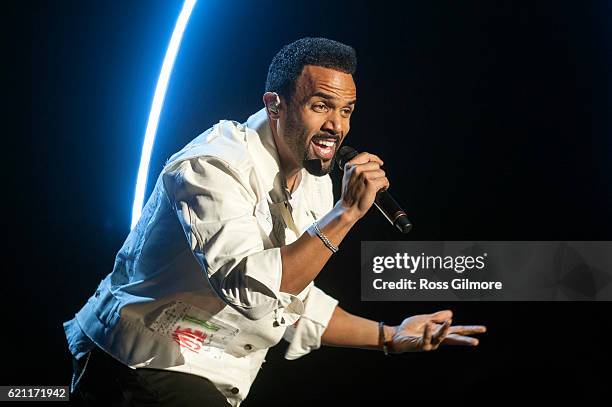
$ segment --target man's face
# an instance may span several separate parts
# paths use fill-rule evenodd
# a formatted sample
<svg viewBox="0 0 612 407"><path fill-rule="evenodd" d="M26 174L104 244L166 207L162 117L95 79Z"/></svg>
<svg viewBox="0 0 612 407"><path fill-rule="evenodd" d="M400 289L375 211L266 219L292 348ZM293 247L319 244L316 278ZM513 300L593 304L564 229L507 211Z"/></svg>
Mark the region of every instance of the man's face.
<svg viewBox="0 0 612 407"><path fill-rule="evenodd" d="M312 65L306 65L296 83L296 88L284 119L279 122L279 142L285 145L279 146L279 150L290 163L292 167L300 168L305 167L312 175L321 176L329 173L333 167L337 150L350 129L350 118L356 104L356 89L352 75L331 69Z"/></svg>

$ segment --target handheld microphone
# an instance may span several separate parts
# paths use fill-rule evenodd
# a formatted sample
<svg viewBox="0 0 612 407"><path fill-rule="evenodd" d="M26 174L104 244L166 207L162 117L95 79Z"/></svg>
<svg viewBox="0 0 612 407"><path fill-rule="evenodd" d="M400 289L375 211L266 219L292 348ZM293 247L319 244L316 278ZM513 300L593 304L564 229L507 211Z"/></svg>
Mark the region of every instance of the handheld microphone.
<svg viewBox="0 0 612 407"><path fill-rule="evenodd" d="M391 196L387 190L377 192L374 204L390 223L396 227L401 233L408 233L412 228L412 224L408 219L406 214L395 200ZM337 153L339 168L343 170L345 164L357 155L358 153L355 149L349 146L342 146Z"/></svg>

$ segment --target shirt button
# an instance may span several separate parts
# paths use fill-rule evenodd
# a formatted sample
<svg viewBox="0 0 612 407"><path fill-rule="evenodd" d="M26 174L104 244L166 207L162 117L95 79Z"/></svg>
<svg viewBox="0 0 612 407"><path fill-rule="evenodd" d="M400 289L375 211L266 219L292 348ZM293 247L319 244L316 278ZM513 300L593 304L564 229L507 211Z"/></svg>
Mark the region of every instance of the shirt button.
<svg viewBox="0 0 612 407"><path fill-rule="evenodd" d="M231 393L233 394L237 394L239 393L239 389L236 387L235 387L231 389Z"/></svg>
<svg viewBox="0 0 612 407"><path fill-rule="evenodd" d="M246 344L245 343L244 348L247 351L251 351L253 348L254 347L250 344Z"/></svg>

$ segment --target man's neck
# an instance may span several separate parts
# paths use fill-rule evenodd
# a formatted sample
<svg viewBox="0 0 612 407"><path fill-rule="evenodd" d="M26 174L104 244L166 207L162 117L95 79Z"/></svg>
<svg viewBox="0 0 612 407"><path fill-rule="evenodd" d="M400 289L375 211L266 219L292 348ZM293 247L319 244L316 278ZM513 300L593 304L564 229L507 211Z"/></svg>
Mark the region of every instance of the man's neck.
<svg viewBox="0 0 612 407"><path fill-rule="evenodd" d="M281 148L279 148L279 144L277 141L277 130L274 126L271 120L268 120L273 136L273 137L277 150L281 172L285 179L285 184L290 193L293 193L298 186L301 179L301 167L294 162L289 157L289 152L285 151Z"/></svg>
<svg viewBox="0 0 612 407"><path fill-rule="evenodd" d="M286 185L291 194L292 193L297 189L301 180L301 169L295 169L292 174L288 175L289 174L285 173L284 172L285 176Z"/></svg>

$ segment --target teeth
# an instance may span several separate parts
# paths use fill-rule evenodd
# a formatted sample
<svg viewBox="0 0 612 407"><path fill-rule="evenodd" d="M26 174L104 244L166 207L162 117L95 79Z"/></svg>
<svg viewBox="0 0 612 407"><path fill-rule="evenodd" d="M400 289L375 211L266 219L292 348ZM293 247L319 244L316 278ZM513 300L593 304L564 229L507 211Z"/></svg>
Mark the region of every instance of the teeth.
<svg viewBox="0 0 612 407"><path fill-rule="evenodd" d="M335 143L333 141L321 140L316 140L315 143L323 145L327 147L331 147L334 146Z"/></svg>

